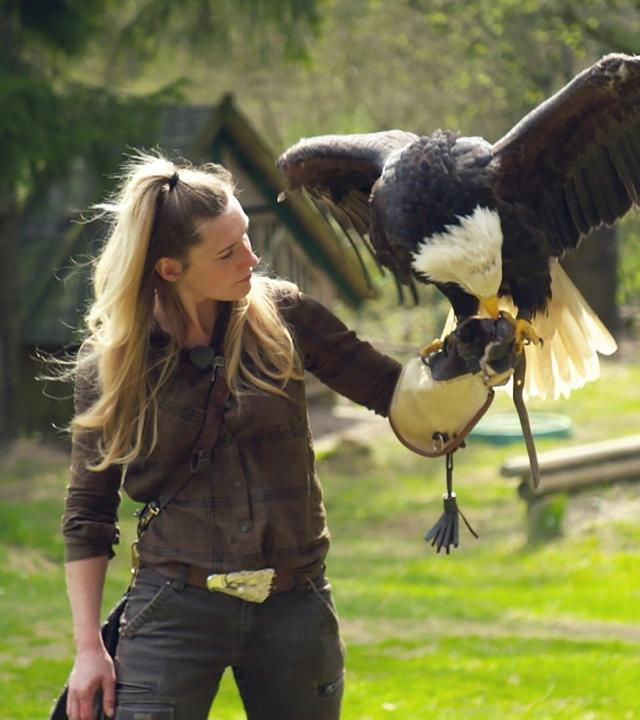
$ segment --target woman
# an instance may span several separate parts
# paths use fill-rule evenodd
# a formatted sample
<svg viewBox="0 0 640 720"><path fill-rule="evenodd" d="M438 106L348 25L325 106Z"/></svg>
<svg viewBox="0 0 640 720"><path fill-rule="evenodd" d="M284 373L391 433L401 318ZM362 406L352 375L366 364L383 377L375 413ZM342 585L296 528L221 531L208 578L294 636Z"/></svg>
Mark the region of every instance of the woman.
<svg viewBox="0 0 640 720"><path fill-rule="evenodd" d="M232 176L220 166L179 167L161 157L139 155L130 163L114 201L99 207L112 219L111 231L94 268L94 301L86 316L87 335L77 359L71 476L64 519L67 583L73 617L77 654L69 684L68 713L70 720L89 720L102 691L102 707L106 717L187 720L206 719L225 667L232 667L249 720L326 720L338 718L342 694L344 653L324 566L329 540L307 418L302 370L308 369L336 391L386 416L402 367L361 341L321 305L304 296L293 284L253 275L258 260L248 237L248 219L234 193ZM120 485L133 499L149 504L194 460L192 451L209 419L211 364L202 350L212 344L224 355L224 377L229 393L213 450L199 454L186 483L150 523L137 545L141 564L124 615L115 662L104 649L99 632L100 605L108 560L118 539L116 520ZM230 573L251 571L267 589L262 602L236 593L237 585L224 587Z"/></svg>

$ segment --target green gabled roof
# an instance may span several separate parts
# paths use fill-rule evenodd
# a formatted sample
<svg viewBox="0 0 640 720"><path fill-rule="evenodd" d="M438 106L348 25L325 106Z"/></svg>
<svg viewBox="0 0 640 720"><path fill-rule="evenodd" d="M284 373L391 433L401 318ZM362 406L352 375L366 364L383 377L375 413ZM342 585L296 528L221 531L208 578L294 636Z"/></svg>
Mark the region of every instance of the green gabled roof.
<svg viewBox="0 0 640 720"><path fill-rule="evenodd" d="M208 121L197 136L191 148L192 154L217 161L221 159L221 149L226 146L233 154L238 163L273 206L273 210L292 233L309 259L321 268L334 281L345 301L355 307L373 295L355 255L306 199L299 193L289 194L283 202L277 202L278 194L286 189L285 179L276 166L276 157L251 125L247 118L236 108L231 95L226 95L221 102L213 111Z"/></svg>

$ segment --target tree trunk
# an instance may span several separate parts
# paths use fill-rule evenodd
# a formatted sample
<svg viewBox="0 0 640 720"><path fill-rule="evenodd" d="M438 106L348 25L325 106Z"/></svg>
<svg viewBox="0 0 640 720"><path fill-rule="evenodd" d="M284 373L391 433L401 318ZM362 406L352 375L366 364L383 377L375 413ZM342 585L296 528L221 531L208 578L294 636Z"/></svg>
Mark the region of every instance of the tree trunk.
<svg viewBox="0 0 640 720"><path fill-rule="evenodd" d="M21 297L19 260L17 250L17 238L19 219L17 202L13 188L0 187L0 447L19 433L18 420L17 388L21 322L20 317Z"/></svg>
<svg viewBox="0 0 640 720"><path fill-rule="evenodd" d="M618 283L617 265L618 261L617 232L616 227L602 227L583 239L577 251L565 257L562 261L562 265L575 284L596 313L613 335L617 334L620 328L620 321L616 299Z"/></svg>

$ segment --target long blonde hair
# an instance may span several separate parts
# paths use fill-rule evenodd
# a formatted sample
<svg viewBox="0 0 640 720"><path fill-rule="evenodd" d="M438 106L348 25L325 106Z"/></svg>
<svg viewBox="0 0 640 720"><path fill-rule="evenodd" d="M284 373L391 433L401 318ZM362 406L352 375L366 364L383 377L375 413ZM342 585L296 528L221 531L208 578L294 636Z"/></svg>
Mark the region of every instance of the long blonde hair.
<svg viewBox="0 0 640 720"><path fill-rule="evenodd" d="M184 163L179 166L159 154L136 153L125 165L119 188L110 200L95 207L99 216L110 221L110 231L100 255L94 260L93 281L94 299L84 319L86 339L72 371L78 378L94 377L96 401L75 416L69 425L73 436L86 431L100 431L97 449L98 460L88 468L99 472L113 464L128 464L146 449L145 427L153 428L148 453L157 443L157 395L177 367L180 349L186 335L188 320L174 286L155 271L155 264L160 257L174 258L188 268L189 250L202 241L195 228L201 221L215 218L225 210L235 185L232 176L221 165L209 164L196 168ZM257 276L247 297L232 303L224 344L227 385L236 396L256 389L284 395L284 387L291 378L301 379L303 370L291 335L277 308L276 295L296 291L292 284ZM159 298L170 340L151 362L149 337L156 322L153 311L155 295Z"/></svg>

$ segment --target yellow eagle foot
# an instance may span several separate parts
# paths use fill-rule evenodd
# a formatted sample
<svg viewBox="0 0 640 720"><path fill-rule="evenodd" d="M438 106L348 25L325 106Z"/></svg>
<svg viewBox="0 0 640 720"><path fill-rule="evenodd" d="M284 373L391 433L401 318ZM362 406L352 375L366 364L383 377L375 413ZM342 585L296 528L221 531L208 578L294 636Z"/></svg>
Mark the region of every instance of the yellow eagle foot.
<svg viewBox="0 0 640 720"><path fill-rule="evenodd" d="M520 353L525 345L534 344L542 346L544 341L536 332L532 324L529 320L522 318L515 319L509 312L501 311L500 315L514 325L514 340L516 351Z"/></svg>
<svg viewBox="0 0 640 720"><path fill-rule="evenodd" d="M420 352L421 357L425 358L434 353L440 350L444 347L444 342L440 339L435 339L429 344L423 347Z"/></svg>

